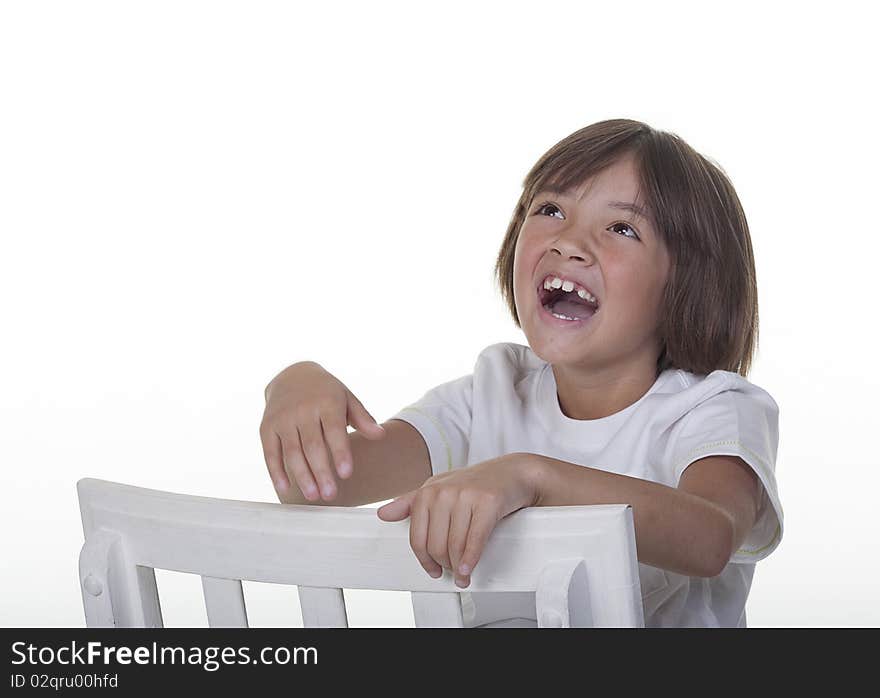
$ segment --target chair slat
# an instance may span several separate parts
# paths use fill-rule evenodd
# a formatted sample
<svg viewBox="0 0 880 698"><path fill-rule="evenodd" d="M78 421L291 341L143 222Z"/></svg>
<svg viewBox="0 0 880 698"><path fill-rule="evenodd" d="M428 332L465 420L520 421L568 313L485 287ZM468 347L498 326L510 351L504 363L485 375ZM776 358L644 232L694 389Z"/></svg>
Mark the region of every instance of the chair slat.
<svg viewBox="0 0 880 698"><path fill-rule="evenodd" d="M209 627L248 627L248 622L241 581L238 580L201 576Z"/></svg>
<svg viewBox="0 0 880 698"><path fill-rule="evenodd" d="M299 585L298 588L304 628L348 628L348 621L342 588L331 588L311 587Z"/></svg>
<svg viewBox="0 0 880 698"><path fill-rule="evenodd" d="M460 595L454 592L411 592L412 602L416 627L451 627L460 628L464 627Z"/></svg>

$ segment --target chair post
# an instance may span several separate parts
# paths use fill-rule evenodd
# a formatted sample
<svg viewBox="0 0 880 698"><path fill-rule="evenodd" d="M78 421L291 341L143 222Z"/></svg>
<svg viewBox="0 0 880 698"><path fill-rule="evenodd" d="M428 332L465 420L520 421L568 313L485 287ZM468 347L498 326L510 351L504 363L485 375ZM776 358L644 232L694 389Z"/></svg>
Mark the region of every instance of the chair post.
<svg viewBox="0 0 880 698"><path fill-rule="evenodd" d="M127 564L121 537L117 533L104 529L98 529L86 537L79 556L79 576L87 627L162 627L161 612L153 568Z"/></svg>
<svg viewBox="0 0 880 698"><path fill-rule="evenodd" d="M536 607L538 628L548 628L594 627L594 620L592 612L585 563L583 559L556 560L542 570L536 592Z"/></svg>

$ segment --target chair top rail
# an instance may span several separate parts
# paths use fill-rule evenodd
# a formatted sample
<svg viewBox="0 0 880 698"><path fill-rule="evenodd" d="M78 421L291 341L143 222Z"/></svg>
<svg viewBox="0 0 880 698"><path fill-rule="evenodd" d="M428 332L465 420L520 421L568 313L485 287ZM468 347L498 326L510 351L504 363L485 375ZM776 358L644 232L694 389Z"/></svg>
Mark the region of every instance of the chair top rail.
<svg viewBox="0 0 880 698"><path fill-rule="evenodd" d="M102 528L119 533L131 564L216 577L308 586L443 592L460 592L448 570L438 580L428 576L412 552L409 540L409 519L388 523L379 519L374 508L320 506L241 501L173 493L85 477L77 486L85 538ZM593 560L591 583L617 590L638 584L634 531L630 504L556 507L533 507L517 511L497 523L472 574L468 591L535 591L541 570L551 562L564 558Z"/></svg>

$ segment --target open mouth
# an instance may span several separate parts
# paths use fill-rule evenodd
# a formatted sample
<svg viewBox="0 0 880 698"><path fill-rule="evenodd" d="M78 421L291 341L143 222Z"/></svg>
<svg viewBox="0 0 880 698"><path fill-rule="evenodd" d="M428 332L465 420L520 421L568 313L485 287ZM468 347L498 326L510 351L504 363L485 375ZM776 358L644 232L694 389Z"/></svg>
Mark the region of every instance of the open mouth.
<svg viewBox="0 0 880 698"><path fill-rule="evenodd" d="M538 302L547 316L566 322L574 324L584 322L599 312L598 303L591 303L573 291L566 292L562 288L550 289L545 289L542 284L537 290Z"/></svg>

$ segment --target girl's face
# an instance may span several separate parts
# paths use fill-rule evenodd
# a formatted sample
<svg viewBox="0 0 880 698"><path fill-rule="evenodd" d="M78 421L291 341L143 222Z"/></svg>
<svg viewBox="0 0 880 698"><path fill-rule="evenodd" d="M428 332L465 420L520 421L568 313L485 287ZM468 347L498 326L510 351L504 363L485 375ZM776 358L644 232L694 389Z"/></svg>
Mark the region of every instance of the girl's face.
<svg viewBox="0 0 880 698"><path fill-rule="evenodd" d="M665 283L669 274L670 258L666 248L650 221L619 205L636 203L638 187L637 171L631 156L626 156L573 191L562 194L539 192L532 202L518 236L514 260L514 298L521 326L533 351L547 362L582 370L628 374L632 372L653 375L661 346L657 332ZM556 275L585 287L598 301L598 310L588 319L574 322L554 319L542 305L543 282L548 275Z"/></svg>

